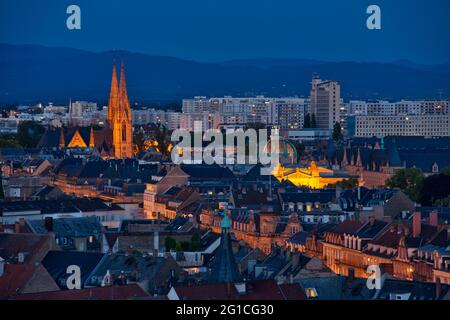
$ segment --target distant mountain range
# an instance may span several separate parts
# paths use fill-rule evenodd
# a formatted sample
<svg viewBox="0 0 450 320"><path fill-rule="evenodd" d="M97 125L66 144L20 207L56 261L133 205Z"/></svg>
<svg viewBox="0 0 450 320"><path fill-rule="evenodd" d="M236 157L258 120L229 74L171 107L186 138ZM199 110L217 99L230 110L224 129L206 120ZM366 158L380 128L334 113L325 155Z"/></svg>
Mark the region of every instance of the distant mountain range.
<svg viewBox="0 0 450 320"><path fill-rule="evenodd" d="M390 63L358 62L328 62L304 59L281 59L275 58L234 60L215 63L203 63L170 57L158 56L123 51L119 52L110 51L97 53L70 48L0 44L0 104L27 104L52 101L56 103L68 102L69 98L80 100L90 100L106 102L108 98L113 57L119 62L122 57L125 62L128 90L131 102L174 101L198 95L207 96L221 96L225 95L240 96L262 95L271 96L309 96L311 76L315 71L323 79L335 79L341 82L342 96L346 99L364 99L437 98L441 95L445 98L450 98L450 64L436 65L421 65L401 60Z"/></svg>

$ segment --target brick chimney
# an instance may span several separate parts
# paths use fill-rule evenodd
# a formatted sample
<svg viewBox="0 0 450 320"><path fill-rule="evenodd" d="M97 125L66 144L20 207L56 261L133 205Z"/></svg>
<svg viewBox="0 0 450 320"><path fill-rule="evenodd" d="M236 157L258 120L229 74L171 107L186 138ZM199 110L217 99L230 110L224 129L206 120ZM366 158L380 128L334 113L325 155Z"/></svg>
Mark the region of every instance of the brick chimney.
<svg viewBox="0 0 450 320"><path fill-rule="evenodd" d="M415 212L413 215L413 237L419 237L421 233L421 213L419 212Z"/></svg>
<svg viewBox="0 0 450 320"><path fill-rule="evenodd" d="M436 227L438 226L438 212L434 210L435 211L431 211L429 215L429 224Z"/></svg>

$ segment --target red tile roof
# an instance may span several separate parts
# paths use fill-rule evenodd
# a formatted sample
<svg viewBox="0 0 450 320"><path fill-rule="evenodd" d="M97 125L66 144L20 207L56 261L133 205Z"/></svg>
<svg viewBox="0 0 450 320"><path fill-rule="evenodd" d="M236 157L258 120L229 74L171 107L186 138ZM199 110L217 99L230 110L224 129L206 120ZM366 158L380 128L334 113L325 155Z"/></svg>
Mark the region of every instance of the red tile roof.
<svg viewBox="0 0 450 320"><path fill-rule="evenodd" d="M332 231L333 233L342 234L355 234L358 229L360 229L363 224L364 223L360 221L346 220L341 223Z"/></svg>
<svg viewBox="0 0 450 320"><path fill-rule="evenodd" d="M246 294L239 294L233 284L219 283L221 284L208 284L188 286L175 286L175 290L180 299L185 300L304 300L307 298L299 284L294 284L278 285L274 280L263 280L259 281L250 281L246 283Z"/></svg>
<svg viewBox="0 0 450 320"><path fill-rule="evenodd" d="M35 269L32 265L18 264L5 264L4 273L0 278L0 300L12 299L22 287L26 284L33 274Z"/></svg>
<svg viewBox="0 0 450 320"><path fill-rule="evenodd" d="M20 295L15 298L18 300L127 300L139 298L144 298L149 296L143 289L136 284L128 284L130 285L87 288L78 290L66 290L47 292L33 293Z"/></svg>
<svg viewBox="0 0 450 320"><path fill-rule="evenodd" d="M34 258L36 254L42 250L45 246L49 247L48 250L50 250L49 244L51 241L50 235L23 234L16 234L0 233L0 255L3 259L7 260L12 259L16 259L19 253L25 253L25 263L29 262Z"/></svg>

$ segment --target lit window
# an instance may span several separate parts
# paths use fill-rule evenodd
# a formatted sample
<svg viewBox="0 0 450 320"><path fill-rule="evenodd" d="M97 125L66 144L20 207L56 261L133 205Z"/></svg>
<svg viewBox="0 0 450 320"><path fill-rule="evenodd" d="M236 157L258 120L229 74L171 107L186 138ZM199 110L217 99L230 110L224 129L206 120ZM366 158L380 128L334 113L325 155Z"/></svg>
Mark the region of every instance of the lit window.
<svg viewBox="0 0 450 320"><path fill-rule="evenodd" d="M307 298L316 298L318 297L317 292L315 288L306 288L306 294Z"/></svg>

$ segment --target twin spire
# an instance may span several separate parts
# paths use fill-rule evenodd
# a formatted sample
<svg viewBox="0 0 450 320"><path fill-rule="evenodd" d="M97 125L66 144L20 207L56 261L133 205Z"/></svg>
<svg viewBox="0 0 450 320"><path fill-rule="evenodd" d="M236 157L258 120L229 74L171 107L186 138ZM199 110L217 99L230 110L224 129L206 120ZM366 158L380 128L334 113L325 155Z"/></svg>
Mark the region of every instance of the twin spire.
<svg viewBox="0 0 450 320"><path fill-rule="evenodd" d="M111 84L109 101L108 106L108 112L107 119L110 126L113 124L117 116L123 112L126 118L130 118L130 106L127 92L125 76L124 65L123 60L121 64L120 80L118 83L117 78L117 74L115 62L113 65L112 77Z"/></svg>
<svg viewBox="0 0 450 320"><path fill-rule="evenodd" d="M117 80L117 72L115 63L113 67L111 86L108 108L107 121L108 126L112 131L114 157L118 159L130 158L133 156L132 151L133 138L132 129L132 118L130 104L128 98L125 76L124 65L122 61L119 82Z"/></svg>

